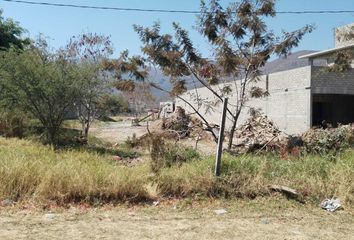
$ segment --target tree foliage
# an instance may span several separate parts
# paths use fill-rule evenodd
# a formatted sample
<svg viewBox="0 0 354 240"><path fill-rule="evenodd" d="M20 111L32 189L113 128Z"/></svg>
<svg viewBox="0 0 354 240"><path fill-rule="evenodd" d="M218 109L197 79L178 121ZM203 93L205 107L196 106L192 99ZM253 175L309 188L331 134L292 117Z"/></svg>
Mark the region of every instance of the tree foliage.
<svg viewBox="0 0 354 240"><path fill-rule="evenodd" d="M57 143L58 133L66 115L75 99L77 92L77 86L75 81L77 74L77 69L59 53L50 53L44 40L40 41L38 45L33 45L28 49L21 51L11 48L7 51L0 52L0 85L2 90L1 95L2 100L4 100L10 105L21 108L25 112L29 112L41 123L45 130L48 142L53 145Z"/></svg>
<svg viewBox="0 0 354 240"><path fill-rule="evenodd" d="M23 38L22 36L25 31L19 24L20 23L16 22L9 18L5 19L2 15L3 12L0 8L0 51L8 49L12 46L17 48L22 49L30 43L30 40L27 38Z"/></svg>
<svg viewBox="0 0 354 240"><path fill-rule="evenodd" d="M106 73L104 64L109 57L113 54L113 47L109 36L106 36L93 33L87 33L72 37L66 47L63 51L67 58L75 64L80 72L78 76L77 81L80 86L75 103L75 107L78 118L80 120L82 127L82 131L83 137L87 138L91 124L96 119L101 117L104 113L104 109L101 109L102 98L109 92L109 77Z"/></svg>
<svg viewBox="0 0 354 240"><path fill-rule="evenodd" d="M334 61L333 65L329 66L328 70L331 72L342 72L347 71L352 68L352 65L354 61L354 52L353 48L348 50L343 50L335 53L333 57ZM344 41L353 41L354 37L354 26L352 26L345 31L340 34L339 35L337 40Z"/></svg>
<svg viewBox="0 0 354 240"><path fill-rule="evenodd" d="M228 7L223 8L218 0L210 0L208 4L201 2L201 13L198 19L197 30L210 43L213 59L209 59L201 55L193 44L188 32L178 24L174 23L174 35L161 33L160 24L156 23L151 27L133 26L143 44L142 50L150 62L160 67L164 74L170 77L173 87L168 92L186 102L204 122L208 130L212 127L203 116L199 108L185 100L182 94L186 92L188 84L196 80L200 86L206 87L220 105L224 97L231 94L236 97L236 101L230 103L227 109L232 122L229 139L229 148L231 148L235 129L241 112L249 98L267 96L265 89L248 87L260 80L261 69L272 55L285 55L298 45L304 35L312 31L313 27L308 25L298 30L290 32L284 32L278 37L266 24L264 19L275 17L275 0L246 0L230 3ZM197 106L204 103L202 97L197 95Z"/></svg>
<svg viewBox="0 0 354 240"><path fill-rule="evenodd" d="M105 94L107 95L103 95L98 103L99 107L104 114L105 115L111 116L115 116L122 113L126 113L130 111L129 107L129 103L127 99L122 95L112 94Z"/></svg>

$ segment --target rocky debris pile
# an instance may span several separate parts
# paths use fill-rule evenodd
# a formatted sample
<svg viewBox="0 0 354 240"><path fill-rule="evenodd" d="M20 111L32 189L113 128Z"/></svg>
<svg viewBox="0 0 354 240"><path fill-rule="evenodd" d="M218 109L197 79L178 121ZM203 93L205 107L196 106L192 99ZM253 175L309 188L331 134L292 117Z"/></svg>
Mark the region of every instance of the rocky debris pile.
<svg viewBox="0 0 354 240"><path fill-rule="evenodd" d="M180 107L177 107L174 113L169 118L163 119L162 130L167 130L179 135L180 138L183 138L189 135L190 133L189 129L190 125L191 119L186 113L184 109Z"/></svg>
<svg viewBox="0 0 354 240"><path fill-rule="evenodd" d="M236 129L235 135L236 139L236 150L239 152L252 152L259 149L270 150L274 150L280 147L286 139L286 135L280 131L278 127L269 119L265 115L257 114L250 117L243 125Z"/></svg>
<svg viewBox="0 0 354 240"><path fill-rule="evenodd" d="M181 139L193 137L200 138L204 137L203 124L199 119L187 115L184 109L180 107L177 107L174 113L172 113L170 117L157 120L152 122L149 126L149 132L160 135L164 137L169 138Z"/></svg>
<svg viewBox="0 0 354 240"><path fill-rule="evenodd" d="M150 123L149 127L149 131L152 133L160 135L167 138L182 138L189 137L189 136L191 132L192 118L186 114L185 110L181 107L177 107L175 111L172 113L170 117L166 118L159 119ZM145 137L144 135L143 138Z"/></svg>

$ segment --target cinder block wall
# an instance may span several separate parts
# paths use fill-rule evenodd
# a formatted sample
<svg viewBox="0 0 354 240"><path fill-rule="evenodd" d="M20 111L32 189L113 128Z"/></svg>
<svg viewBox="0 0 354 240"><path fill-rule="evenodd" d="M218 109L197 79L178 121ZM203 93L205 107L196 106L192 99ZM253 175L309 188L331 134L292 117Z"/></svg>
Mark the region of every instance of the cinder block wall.
<svg viewBox="0 0 354 240"><path fill-rule="evenodd" d="M354 69L351 69L348 71L338 73L336 72L330 72L324 67L312 67L312 92L315 94L345 94L354 95Z"/></svg>
<svg viewBox="0 0 354 240"><path fill-rule="evenodd" d="M266 76L261 76L261 81L253 84L264 89L268 88L270 96L262 99L249 99L243 111L237 124L240 125L249 118L249 108L255 108L259 109L277 124L280 129L290 134L295 134L303 132L310 128L311 124L311 66L280 72L268 75L268 81ZM204 88L200 88L195 90L191 90L182 96L188 101L192 102L194 107L200 110L205 118L212 123L219 125L221 113L221 102L215 99L208 89ZM176 99L176 105L184 108L192 114L193 110L189 106L179 99ZM237 96L233 95L228 95L230 105L237 105ZM196 100L197 96L206 104L198 105ZM217 90L220 89L226 84L221 84L213 89ZM227 121L227 128L231 127L231 121ZM206 105L213 105L207 108Z"/></svg>

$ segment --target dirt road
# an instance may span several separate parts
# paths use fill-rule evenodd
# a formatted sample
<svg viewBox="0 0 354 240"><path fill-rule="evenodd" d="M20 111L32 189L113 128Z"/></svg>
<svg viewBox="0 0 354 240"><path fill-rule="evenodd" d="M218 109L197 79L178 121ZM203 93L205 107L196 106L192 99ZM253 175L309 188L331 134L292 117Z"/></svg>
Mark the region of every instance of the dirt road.
<svg viewBox="0 0 354 240"><path fill-rule="evenodd" d="M38 211L30 212L25 210L14 212L7 210L1 210L0 221L0 240L31 239L137 239L250 239L343 239L354 239L354 215L345 211L341 211L334 213L328 213L320 209L295 206L288 206L277 209L268 209L265 205L262 210L248 202L247 206L240 205L230 206L212 204L207 207L193 207L181 210L173 206L123 207L92 209L82 211L78 208L72 208L68 210L57 210L52 213ZM214 211L220 208L224 209L228 212L219 216Z"/></svg>

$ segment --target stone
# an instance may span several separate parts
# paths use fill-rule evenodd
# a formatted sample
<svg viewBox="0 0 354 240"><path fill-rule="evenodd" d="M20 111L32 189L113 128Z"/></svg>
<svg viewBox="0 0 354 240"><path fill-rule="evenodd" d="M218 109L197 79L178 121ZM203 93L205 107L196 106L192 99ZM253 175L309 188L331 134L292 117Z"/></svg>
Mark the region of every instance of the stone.
<svg viewBox="0 0 354 240"><path fill-rule="evenodd" d="M117 155L118 156L114 156L113 155L112 160L117 161L121 161L122 159L122 157L121 157Z"/></svg>

